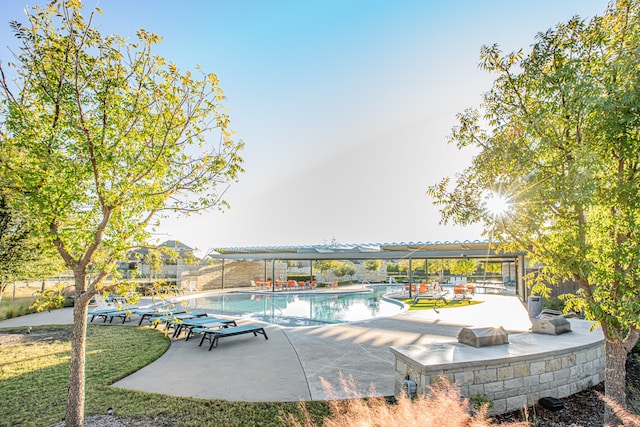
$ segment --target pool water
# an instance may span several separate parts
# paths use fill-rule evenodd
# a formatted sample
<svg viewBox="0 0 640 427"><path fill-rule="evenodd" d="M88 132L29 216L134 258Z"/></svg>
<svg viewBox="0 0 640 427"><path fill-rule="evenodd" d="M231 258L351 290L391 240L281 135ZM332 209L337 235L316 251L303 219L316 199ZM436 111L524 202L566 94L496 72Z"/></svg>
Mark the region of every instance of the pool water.
<svg viewBox="0 0 640 427"><path fill-rule="evenodd" d="M214 314L241 317L289 327L326 325L366 320L378 317L392 316L401 312L403 308L401 304L384 299L382 295L398 292L402 290L401 286L377 285L361 291L338 293L259 293L237 292L222 293L189 301L189 306Z"/></svg>

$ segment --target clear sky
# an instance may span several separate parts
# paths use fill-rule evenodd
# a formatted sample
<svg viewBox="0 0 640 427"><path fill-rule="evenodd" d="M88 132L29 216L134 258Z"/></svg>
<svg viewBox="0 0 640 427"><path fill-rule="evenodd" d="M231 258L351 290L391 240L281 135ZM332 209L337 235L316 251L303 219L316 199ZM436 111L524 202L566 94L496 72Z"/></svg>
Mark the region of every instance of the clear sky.
<svg viewBox="0 0 640 427"><path fill-rule="evenodd" d="M136 29L143 28L164 37L154 52L176 63L182 71L193 70L198 63L204 71L218 74L227 99L232 128L247 145L243 153L245 171L226 193L232 208L223 212L213 211L176 220L164 220L158 240L177 239L203 252L215 247L341 243L365 243L472 240L484 238L480 229L439 225L439 213L425 194L426 187L467 167L474 152L460 151L446 142L457 113L479 104L481 95L490 88L493 77L477 68L480 46L498 43L505 52L533 45L535 34L575 15L587 18L604 13L607 0L462 0L456 1L394 0L84 0L86 7L99 6L105 14L97 17L96 26L104 34L115 33L135 39ZM17 45L7 24L11 20L25 21L24 6L47 3L41 0L4 0L0 2L0 59L9 60L8 47Z"/></svg>

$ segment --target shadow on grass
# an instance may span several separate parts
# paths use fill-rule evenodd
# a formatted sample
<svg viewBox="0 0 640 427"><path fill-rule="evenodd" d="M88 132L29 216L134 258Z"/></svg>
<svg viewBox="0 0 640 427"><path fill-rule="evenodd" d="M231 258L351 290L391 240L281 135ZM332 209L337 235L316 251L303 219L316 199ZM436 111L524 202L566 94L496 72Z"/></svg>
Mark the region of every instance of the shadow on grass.
<svg viewBox="0 0 640 427"><path fill-rule="evenodd" d="M0 389L0 425L32 425L43 426L62 420L66 403L69 372L70 332L72 326L43 326L33 327L30 334L19 340L6 339L17 332L24 337L23 328L1 329L0 333L5 339L0 341L2 350L0 354L0 380L2 385ZM96 395L104 393L105 386L141 368L163 354L169 348L169 341L159 332L144 328L102 327L90 325L87 333L86 388L88 407Z"/></svg>
<svg viewBox="0 0 640 427"><path fill-rule="evenodd" d="M108 325L89 325L87 336L86 382L85 416L105 414L107 408L112 407L117 415L135 419L154 420L164 420L159 425L199 426L206 425L243 426L251 425L278 426L281 414L300 414L298 403L248 402L234 402L188 398L140 392L110 387L109 385L140 369L160 357L170 347L170 341L163 332L147 327L139 327ZM27 347L24 342L0 341L0 426L46 426L62 421L64 417L68 385L70 344L68 338L69 325L34 327L32 331L34 336L43 331L67 333L67 340L35 340ZM310 411L319 423L328 413L328 405L324 402L311 402ZM24 334L24 328L0 329L0 338L12 333ZM215 367L202 375L213 375ZM34 352L38 353L38 357L33 357ZM246 383L238 386L251 386ZM177 369L189 368L176 366Z"/></svg>

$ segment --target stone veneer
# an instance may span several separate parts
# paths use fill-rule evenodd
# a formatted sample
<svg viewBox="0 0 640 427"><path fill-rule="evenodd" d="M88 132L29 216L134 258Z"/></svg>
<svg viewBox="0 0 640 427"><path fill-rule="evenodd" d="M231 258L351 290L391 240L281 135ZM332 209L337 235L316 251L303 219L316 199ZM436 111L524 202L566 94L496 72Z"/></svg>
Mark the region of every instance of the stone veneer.
<svg viewBox="0 0 640 427"><path fill-rule="evenodd" d="M418 394L426 394L430 385L443 376L457 386L465 398L480 396L494 404L488 414L494 415L512 411L536 404L541 397L563 398L591 387L604 380L604 345L601 330L590 332L590 323L572 319L572 331L558 336L529 333L513 334L509 336L509 344L477 348L454 342L444 342L427 345L416 345L390 348L395 356L395 389L398 396L406 378L416 381Z"/></svg>
<svg viewBox="0 0 640 427"><path fill-rule="evenodd" d="M182 274L181 279L183 287L187 287L190 281L194 281L197 290L209 290L225 288L251 288L251 280L258 278L260 280L265 281L265 277L270 278L275 271L275 278L283 277L287 277L286 263L282 262L277 262L274 267L269 262L266 268L264 261L225 261L224 268L224 283L222 279L223 270L221 261L217 261L214 265L201 267L196 270L190 271Z"/></svg>

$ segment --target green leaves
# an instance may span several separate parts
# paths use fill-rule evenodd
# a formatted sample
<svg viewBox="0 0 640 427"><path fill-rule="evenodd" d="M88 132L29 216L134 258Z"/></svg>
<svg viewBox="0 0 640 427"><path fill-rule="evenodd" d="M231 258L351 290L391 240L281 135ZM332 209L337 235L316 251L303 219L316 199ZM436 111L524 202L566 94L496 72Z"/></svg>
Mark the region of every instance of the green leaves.
<svg viewBox="0 0 640 427"><path fill-rule="evenodd" d="M156 224L158 215L166 210L188 213L226 204L220 195L242 170L239 152L243 145L231 139L228 117L219 103L223 98L216 76L179 71L176 65L152 54L152 48L161 38L142 29L137 32L139 43L131 45L119 36L103 36L91 26L93 14L85 21L79 0L52 1L45 10L35 7L29 17L29 28L16 23L11 25L23 45L11 65L17 76L16 82L8 82L0 62L0 149L4 156L0 163L0 184L12 197L20 211L29 213L33 234L57 251L75 277L76 327L82 331L86 322L84 311L92 296L104 289L103 281L130 247L147 240L149 226ZM82 424L84 399L84 336L80 333L74 335L66 420L68 424ZM120 282L118 291L128 293L133 284ZM58 304L56 294L41 299ZM225 187L220 193L218 184Z"/></svg>
<svg viewBox="0 0 640 427"><path fill-rule="evenodd" d="M480 68L497 75L491 89L485 94L480 109L469 109L458 115L458 125L453 128L450 141L460 147L480 150L470 167L453 179L447 178L428 188L427 193L440 208L442 221L460 224L483 222L488 237L510 250L527 252L531 260L543 266L530 284L542 295L547 284L570 279L580 283L582 293L570 297L571 306L586 310L588 315L608 326L605 332L622 340L640 327L640 304L636 303L640 273L640 118L637 111L640 101L640 3L635 0L614 2L603 16L587 22L577 17L539 34L530 52L502 53L497 45L484 46L481 51ZM507 195L512 203L508 214L495 218L482 206L482 197L488 190Z"/></svg>
<svg viewBox="0 0 640 427"><path fill-rule="evenodd" d="M242 171L239 153L243 144L231 139L230 120L219 103L225 99L216 74L181 72L176 65L152 54L152 46L161 41L160 37L143 29L137 30L138 44L128 44L120 35L103 36L82 18L80 1L53 2L47 9L35 8L30 18L30 28L14 22L11 26L23 42L21 54L11 63L20 79L14 85L2 80L1 148L7 156L0 166L1 177L24 207L34 214L36 232L56 245L70 268L108 269L134 242L145 240L145 229L156 214L167 209L187 213L227 204L218 193L218 185L233 182Z"/></svg>

